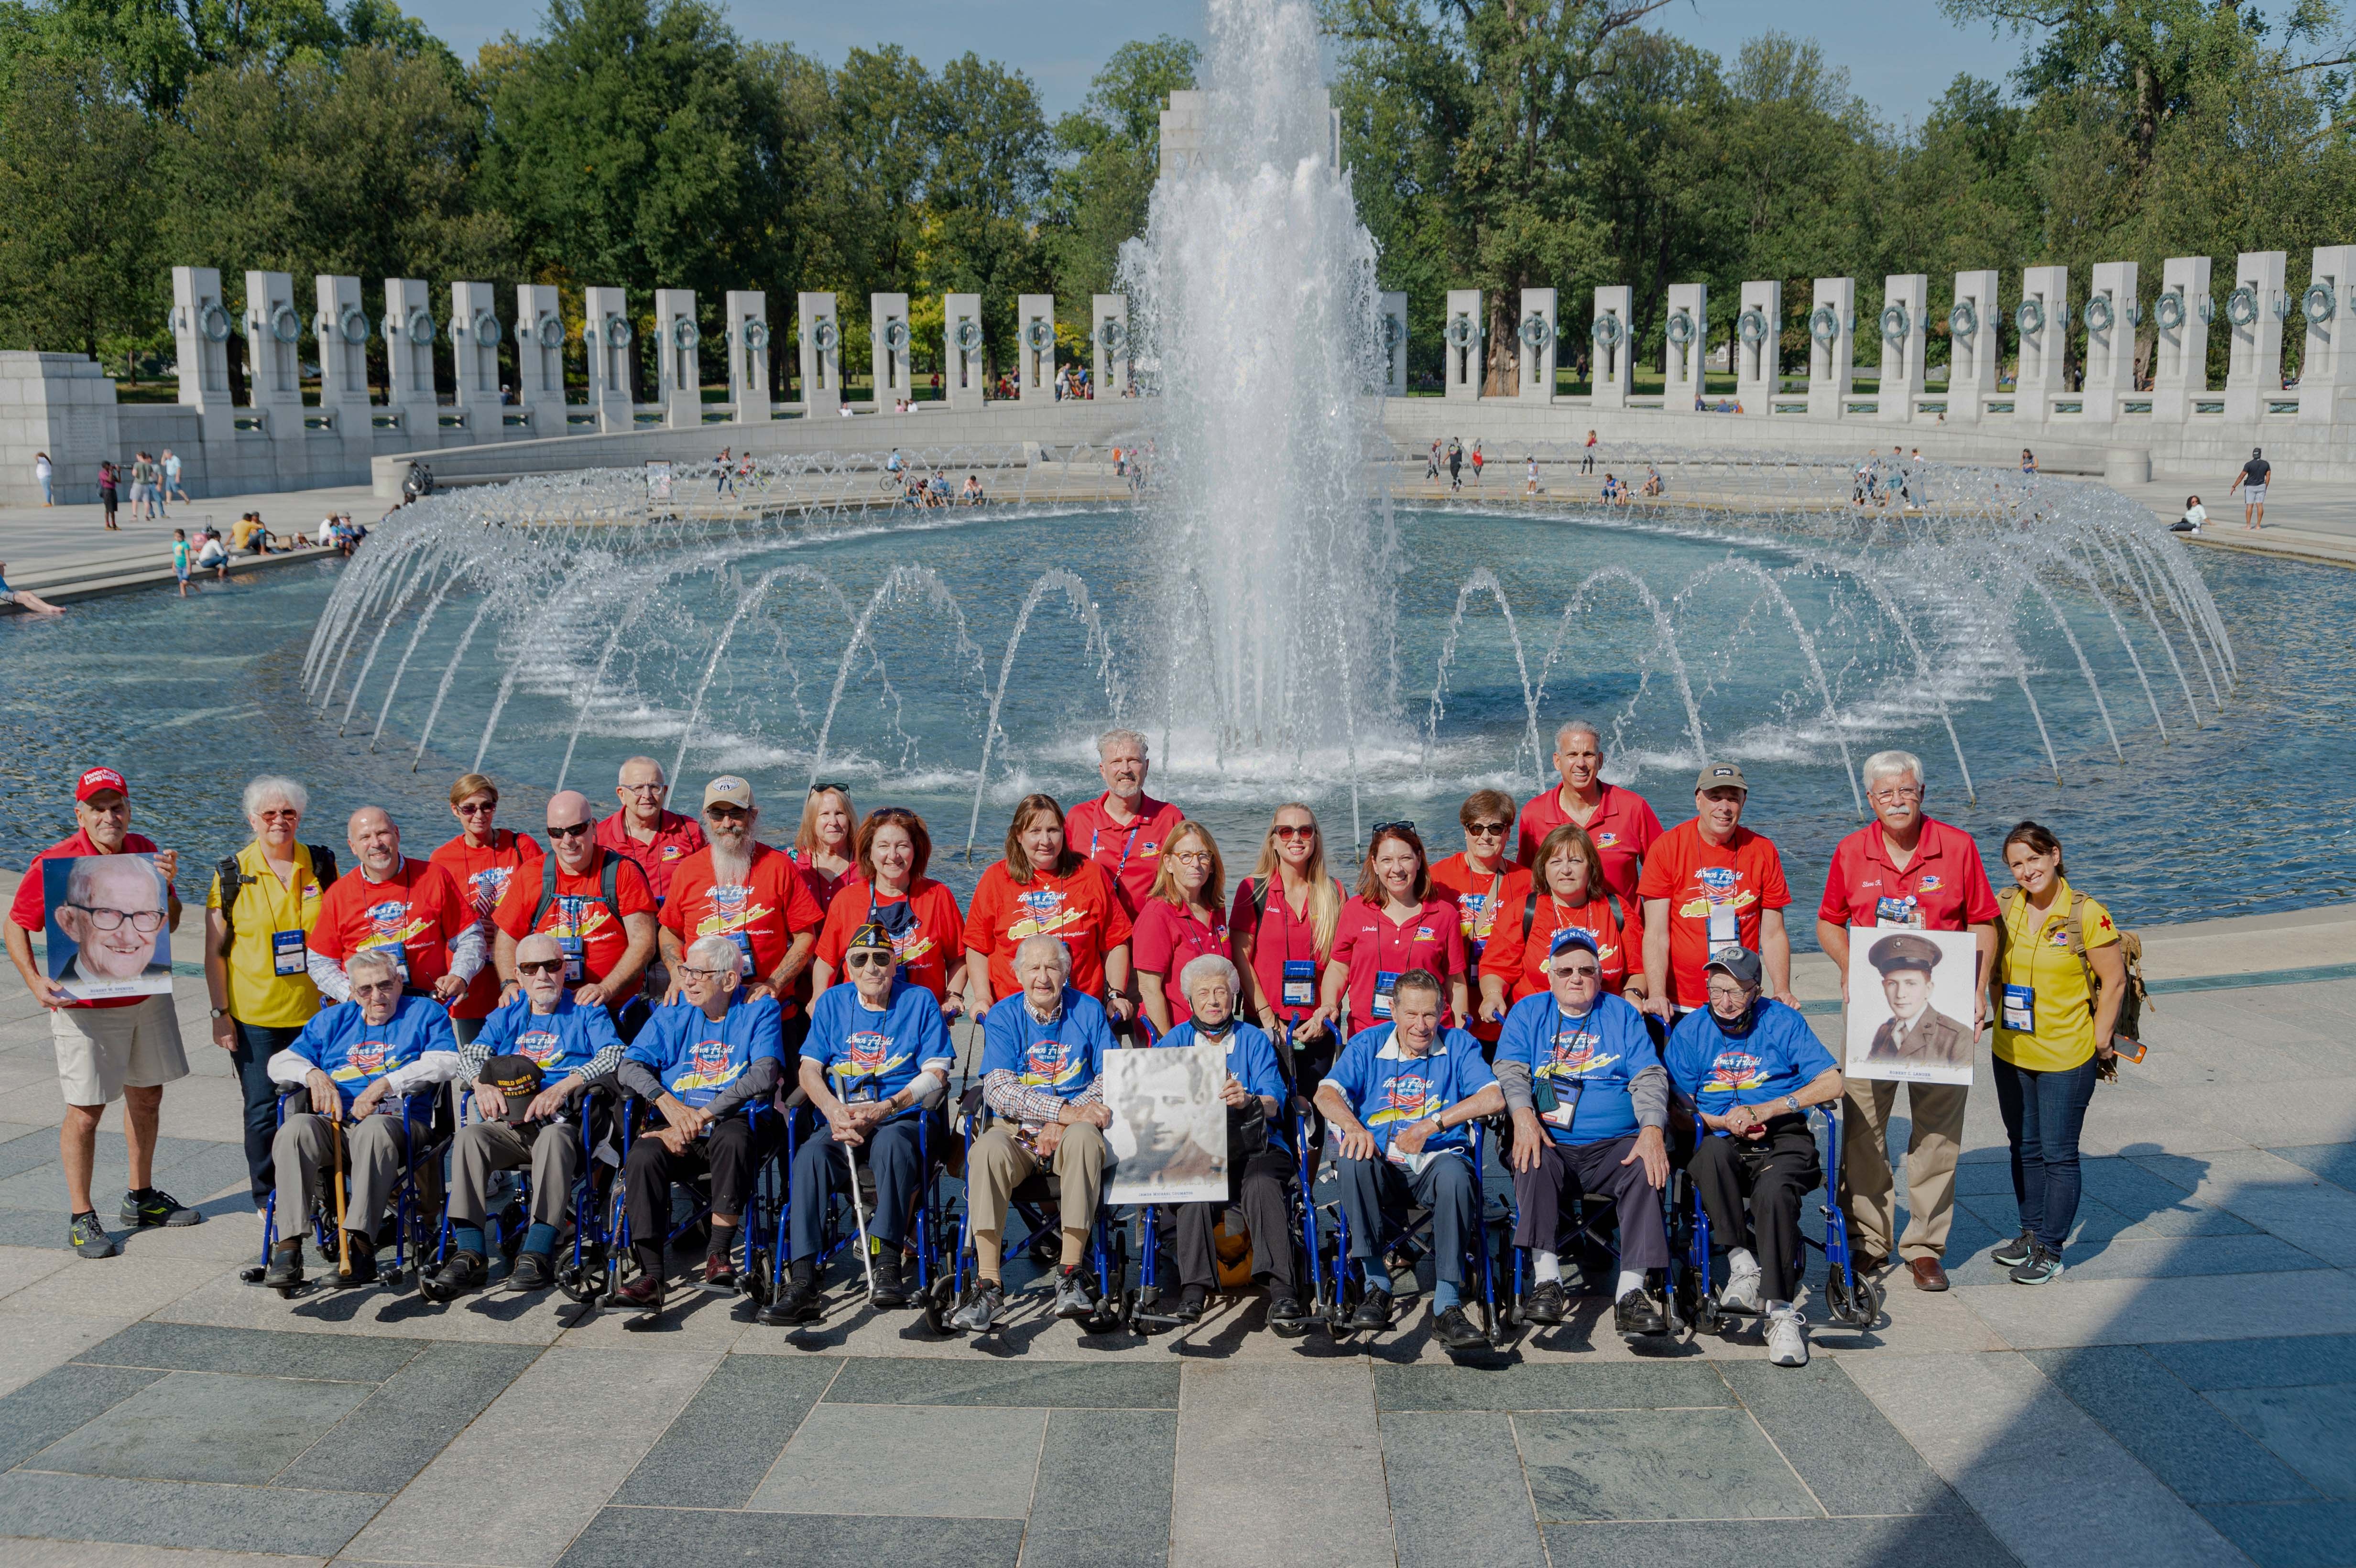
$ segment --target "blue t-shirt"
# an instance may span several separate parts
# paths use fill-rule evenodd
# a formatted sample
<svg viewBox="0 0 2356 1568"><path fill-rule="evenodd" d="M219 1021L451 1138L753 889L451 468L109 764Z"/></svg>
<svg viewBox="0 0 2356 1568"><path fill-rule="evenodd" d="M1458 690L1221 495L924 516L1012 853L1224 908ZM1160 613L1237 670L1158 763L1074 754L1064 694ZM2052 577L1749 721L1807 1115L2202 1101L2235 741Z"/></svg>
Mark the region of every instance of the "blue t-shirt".
<svg viewBox="0 0 2356 1568"><path fill-rule="evenodd" d="M1557 1144L1578 1146L1631 1136L1639 1130L1629 1085L1640 1072L1663 1064L1640 1012L1623 997L1603 993L1584 1018L1566 1017L1550 990L1525 997L1509 1010L1501 1028L1495 1060L1518 1061L1531 1070L1534 1093L1541 1083L1550 1084L1558 1104L1552 1112L1538 1112Z"/></svg>
<svg viewBox="0 0 2356 1568"><path fill-rule="evenodd" d="M1391 1140L1400 1127L1441 1111L1496 1082L1474 1036L1461 1029L1442 1029L1426 1056L1408 1056L1393 1040L1396 1025L1386 1023L1363 1029L1350 1039L1323 1081L1335 1086L1387 1158ZM1461 1125L1434 1134L1422 1146L1427 1153L1451 1148L1470 1157L1471 1133Z"/></svg>
<svg viewBox="0 0 2356 1568"><path fill-rule="evenodd" d="M956 1054L941 1014L938 998L925 986L895 979L884 1009L873 1010L861 1000L855 984L836 984L819 995L812 1008L809 1032L801 1048L802 1061L816 1063L827 1075L830 1089L840 1098L852 1103L890 1098L910 1084L927 1061L953 1061ZM917 1115L924 1107L913 1104L900 1115Z"/></svg>
<svg viewBox="0 0 2356 1568"><path fill-rule="evenodd" d="M1229 1028L1226 1040L1226 1060L1228 1072L1251 1094L1269 1096L1279 1103L1279 1111L1269 1118L1268 1132L1271 1147L1290 1151L1290 1131L1292 1119L1288 1093L1269 1037L1257 1025L1238 1019ZM1194 1023L1183 1023L1155 1042L1158 1047L1183 1047L1213 1043L1198 1036Z"/></svg>
<svg viewBox="0 0 2356 1568"><path fill-rule="evenodd" d="M533 1015L529 998L522 996L497 1008L485 1020L475 1044L491 1055L519 1054L534 1061L551 1085L584 1068L603 1051L612 1050L618 1057L623 1042L603 1006L580 1007L567 989L552 1014Z"/></svg>
<svg viewBox="0 0 2356 1568"><path fill-rule="evenodd" d="M744 1001L742 989L723 1020L712 1022L699 1005L681 1003L656 1008L626 1053L626 1059L648 1066L671 1095L689 1107L705 1106L744 1074L754 1059L766 1056L784 1067L778 1003L767 997Z"/></svg>
<svg viewBox="0 0 2356 1568"><path fill-rule="evenodd" d="M368 1024L359 1003L348 1001L330 1006L314 1016L286 1049L327 1073L335 1083L347 1114L359 1095L378 1079L414 1062L430 1051L456 1052L457 1043L447 1014L438 1003L423 996L405 996L400 999L392 1018L380 1027ZM390 1111L399 1109L399 1097L388 1094L381 1104Z"/></svg>
<svg viewBox="0 0 2356 1568"><path fill-rule="evenodd" d="M1678 1092L1709 1115L1723 1116L1735 1103L1764 1107L1763 1115L1788 1114L1777 1102L1838 1064L1797 1009L1762 997L1756 1001L1753 1025L1746 1035L1730 1036L1708 1007L1687 1013L1670 1034L1664 1062Z"/></svg>
<svg viewBox="0 0 2356 1568"><path fill-rule="evenodd" d="M1103 1005L1066 986L1062 1011L1055 1024L1042 1026L1032 1015L1020 991L996 1003L985 1016L982 1076L1001 1071L1012 1072L1023 1088L1042 1088L1068 1102L1076 1098L1100 1076L1104 1053L1115 1047Z"/></svg>

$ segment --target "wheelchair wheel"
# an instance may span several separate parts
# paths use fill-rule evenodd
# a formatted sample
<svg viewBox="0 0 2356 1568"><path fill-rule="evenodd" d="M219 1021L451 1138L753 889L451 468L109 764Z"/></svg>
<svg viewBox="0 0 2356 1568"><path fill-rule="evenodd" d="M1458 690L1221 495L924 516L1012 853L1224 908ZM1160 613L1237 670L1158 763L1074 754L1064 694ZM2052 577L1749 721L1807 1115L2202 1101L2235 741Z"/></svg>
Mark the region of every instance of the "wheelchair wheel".
<svg viewBox="0 0 2356 1568"><path fill-rule="evenodd" d="M569 1264L558 1273L557 1286L566 1297L579 1304L594 1304L603 1299L614 1282L603 1245L584 1245L580 1267L575 1268Z"/></svg>
<svg viewBox="0 0 2356 1568"><path fill-rule="evenodd" d="M949 1318L956 1307L954 1282L947 1273L937 1273L921 1296L918 1305L928 1331L936 1336L946 1337L951 1333Z"/></svg>
<svg viewBox="0 0 2356 1568"><path fill-rule="evenodd" d="M1870 1279L1858 1279L1852 1288L1845 1271L1835 1269L1828 1279L1826 1294L1828 1308L1836 1320L1858 1329L1870 1328L1879 1318L1882 1298L1880 1285Z"/></svg>
<svg viewBox="0 0 2356 1568"><path fill-rule="evenodd" d="M770 1250L766 1246L756 1244L747 1247L745 1264L739 1278L739 1288L758 1308L768 1305L772 1293L772 1262Z"/></svg>

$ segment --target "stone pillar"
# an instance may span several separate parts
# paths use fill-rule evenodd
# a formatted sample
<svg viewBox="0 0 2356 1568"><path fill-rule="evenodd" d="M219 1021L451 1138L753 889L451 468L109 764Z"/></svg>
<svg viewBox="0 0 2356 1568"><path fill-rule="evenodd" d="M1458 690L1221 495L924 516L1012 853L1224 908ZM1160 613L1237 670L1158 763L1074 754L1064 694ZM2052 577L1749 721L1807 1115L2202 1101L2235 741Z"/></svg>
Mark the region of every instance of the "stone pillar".
<svg viewBox="0 0 2356 1568"><path fill-rule="evenodd" d="M1443 332L1443 390L1449 400L1477 400L1482 394L1484 370L1483 296L1479 290L1451 290L1447 293Z"/></svg>
<svg viewBox="0 0 2356 1568"><path fill-rule="evenodd" d="M1127 303L1125 293L1093 294L1091 309L1091 375L1097 400L1118 400L1125 394L1132 373L1133 354L1129 334Z"/></svg>
<svg viewBox="0 0 2356 1568"><path fill-rule="evenodd" d="M565 332L558 288L552 284L519 284L516 289L515 336L518 374L517 399L524 423L519 433L536 437L558 437L568 433L563 356Z"/></svg>
<svg viewBox="0 0 2356 1568"><path fill-rule="evenodd" d="M805 417L837 417L843 402L840 373L841 335L833 293L802 293L798 295L798 359Z"/></svg>
<svg viewBox="0 0 2356 1568"><path fill-rule="evenodd" d="M2356 417L2356 404L2346 407L2348 389L2356 386L2356 345L2350 342L2350 333L2356 328L2356 245L2320 246L2314 249L2310 283L2297 303L2304 337L2299 384L2300 400L2298 418L2301 423L2337 423Z"/></svg>
<svg viewBox="0 0 2356 1568"><path fill-rule="evenodd" d="M248 407L262 416L263 427L273 443L301 443L305 434L301 369L302 319L294 305L291 274L251 270L245 274L245 326L248 368ZM283 457L276 465L282 474L290 472Z"/></svg>
<svg viewBox="0 0 2356 1568"><path fill-rule="evenodd" d="M381 325L386 344L389 372L389 402L409 443L429 447L439 443L439 401L434 381L434 342L436 328L427 284L420 280L388 280L386 283L386 313Z"/></svg>
<svg viewBox="0 0 2356 1568"><path fill-rule="evenodd" d="M1017 400L1027 403L1053 403L1055 394L1055 299L1052 294L1021 294L1018 299L1017 324Z"/></svg>
<svg viewBox="0 0 2356 1568"><path fill-rule="evenodd" d="M218 269L175 266L173 272L175 304L171 316L178 361L178 404L199 411L202 443L229 443L235 426L230 394L226 343L235 325L226 306ZM92 485L97 457L112 455L102 452L92 458Z"/></svg>
<svg viewBox="0 0 2356 1568"><path fill-rule="evenodd" d="M2162 290L2154 305L2155 338L2153 421L2181 423L2191 416L2194 400L2208 390L2206 347L2213 303L2211 293L2212 261L2206 256L2169 258L2164 263Z"/></svg>
<svg viewBox="0 0 2356 1568"><path fill-rule="evenodd" d="M1664 411L1673 413L1691 413L1705 392L1708 344L1707 283L1671 283L1668 292L1668 314L1665 325Z"/></svg>
<svg viewBox="0 0 2356 1568"><path fill-rule="evenodd" d="M1517 397L1543 405L1553 398L1557 384L1558 343L1559 327L1558 294L1557 289L1530 287L1520 290L1521 314L1516 331L1520 350Z"/></svg>
<svg viewBox="0 0 2356 1568"><path fill-rule="evenodd" d="M2223 413L2229 421L2254 422L2263 416L2267 397L2281 390L2281 349L2283 321L2276 310L2288 311L2284 288L2286 257L2285 251L2243 252L2237 259L2234 284L2222 306L2228 328L2228 367Z"/></svg>
<svg viewBox="0 0 2356 1568"><path fill-rule="evenodd" d="M665 425L673 429L696 429L702 423L700 358L700 328L697 322L695 293L688 290L656 290L655 315L659 365L659 400L663 406Z"/></svg>
<svg viewBox="0 0 2356 1568"><path fill-rule="evenodd" d="M1922 273L1886 277L1884 304L1876 324L1881 346L1877 418L1885 422L1911 422L1916 397L1925 390L1928 315L1928 276Z"/></svg>
<svg viewBox="0 0 2356 1568"><path fill-rule="evenodd" d="M346 461L364 462L372 453L371 400L368 377L367 347L371 331L362 303L361 283L358 277L321 275L316 276L316 313L314 323L321 377L320 406L346 447Z"/></svg>
<svg viewBox="0 0 2356 1568"><path fill-rule="evenodd" d="M1808 323L1810 356L1806 410L1810 419L1846 419L1847 404L1853 387L1855 321L1855 280L1850 278L1815 279L1813 303Z"/></svg>
<svg viewBox="0 0 2356 1568"><path fill-rule="evenodd" d="M1734 354L1737 402L1747 416L1767 416L1772 413L1772 399L1780 390L1780 336L1783 320L1782 283L1775 280L1753 280L1741 284L1734 343Z"/></svg>
<svg viewBox="0 0 2356 1568"><path fill-rule="evenodd" d="M455 405L463 411L468 438L477 443L497 442L505 438L498 348L503 332L496 312L495 288L487 283L454 283L449 335L455 365Z"/></svg>
<svg viewBox="0 0 2356 1568"><path fill-rule="evenodd" d="M889 412L897 401L911 396L910 348L913 341L907 294L873 293L870 317L872 398L878 412Z"/></svg>
<svg viewBox="0 0 2356 1568"><path fill-rule="evenodd" d="M1377 349L1384 374L1384 396L1406 397L1408 389L1408 296L1405 291L1385 291L1378 295Z"/></svg>
<svg viewBox="0 0 2356 1568"><path fill-rule="evenodd" d="M2139 294L2139 268L2135 261L2096 263L2093 270L2089 296L2082 313L2088 337L2083 384L2083 417L2088 421L2116 421L2122 400L2134 391L2134 359Z"/></svg>
<svg viewBox="0 0 2356 1568"><path fill-rule="evenodd" d="M596 430L605 433L632 431L636 427L629 360L632 330L628 320L626 291L617 287L592 287L584 290L584 343L589 368L588 402L596 416Z"/></svg>
<svg viewBox="0 0 2356 1568"><path fill-rule="evenodd" d="M43 498L34 471L35 453L47 453L53 463L53 495L59 505L96 503L99 463L124 460L114 382L105 377L98 362L83 354L0 350L0 503L37 507ZM224 450L217 446L210 451L182 449L185 486L191 495L208 495L208 456ZM224 398L217 406L225 441L232 417ZM183 358L184 374L192 374L197 359Z"/></svg>
<svg viewBox="0 0 2356 1568"><path fill-rule="evenodd" d="M2019 345L2015 383L2015 419L2042 422L2051 418L2052 397L2066 390L2063 375L2069 320L2068 268L2046 266L2024 269L2021 299L2015 312Z"/></svg>
<svg viewBox="0 0 2356 1568"><path fill-rule="evenodd" d="M772 395L769 378L769 331L766 317L766 294L758 291L731 291L725 296L725 338L729 354L729 390L736 424L766 428L772 419Z"/></svg>
<svg viewBox="0 0 2356 1568"><path fill-rule="evenodd" d="M979 293L948 293L943 296L944 357L944 389L948 408L954 411L981 409L986 398L985 340Z"/></svg>
<svg viewBox="0 0 2356 1568"><path fill-rule="evenodd" d="M2001 366L2000 274L1992 269L1956 273L1949 316L1949 371L1946 417L1949 422L1977 423L1983 419L1985 400L1996 391Z"/></svg>
<svg viewBox="0 0 2356 1568"><path fill-rule="evenodd" d="M1632 384L1633 360L1633 290L1625 284L1596 288L1593 298L1591 393L1590 401L1594 408L1625 409Z"/></svg>

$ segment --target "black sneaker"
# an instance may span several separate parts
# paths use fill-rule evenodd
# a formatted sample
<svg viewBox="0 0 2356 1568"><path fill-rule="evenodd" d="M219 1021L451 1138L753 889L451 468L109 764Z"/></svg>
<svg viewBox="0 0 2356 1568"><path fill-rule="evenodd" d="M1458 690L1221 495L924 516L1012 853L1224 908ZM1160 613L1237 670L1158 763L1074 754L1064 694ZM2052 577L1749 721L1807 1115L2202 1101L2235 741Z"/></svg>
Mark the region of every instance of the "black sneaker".
<svg viewBox="0 0 2356 1568"><path fill-rule="evenodd" d="M1615 1328L1624 1338L1656 1337L1667 1334L1666 1324L1658 1306L1648 1292L1642 1289L1631 1289L1617 1301L1615 1307Z"/></svg>
<svg viewBox="0 0 2356 1568"><path fill-rule="evenodd" d="M1561 1324L1567 1314L1567 1295L1559 1280L1538 1281L1525 1298L1524 1315L1531 1323L1550 1326Z"/></svg>
<svg viewBox="0 0 2356 1568"><path fill-rule="evenodd" d="M869 1306L875 1310L894 1310L906 1307L910 1298L903 1281L902 1258L897 1249L888 1247L873 1260L873 1282L869 1296Z"/></svg>
<svg viewBox="0 0 2356 1568"><path fill-rule="evenodd" d="M2033 1285L2043 1285L2060 1277L2065 1272L2061 1253L2039 1243L2034 1243L2031 1256L2009 1272L2009 1278L2016 1284Z"/></svg>
<svg viewBox="0 0 2356 1568"><path fill-rule="evenodd" d="M197 1210L185 1206L160 1189L151 1188L140 1192L126 1192L119 1210L120 1221L124 1227L135 1229L155 1227L180 1228L202 1223L203 1216Z"/></svg>
<svg viewBox="0 0 2356 1568"><path fill-rule="evenodd" d="M2007 1269L2016 1268L2029 1262L2035 1250L2035 1240L2032 1232L2023 1230L2017 1237L1998 1244L1992 1252L1991 1258L1997 1266Z"/></svg>
<svg viewBox="0 0 2356 1568"><path fill-rule="evenodd" d="M463 1294L482 1288L487 1276L483 1257L470 1249L454 1248L447 1261L438 1269L423 1276L420 1283L421 1292L427 1299L437 1302L447 1302Z"/></svg>
<svg viewBox="0 0 2356 1568"><path fill-rule="evenodd" d="M302 1243L299 1240L277 1243L272 1249L268 1263L260 1282L267 1287L287 1291L303 1283L305 1277Z"/></svg>
<svg viewBox="0 0 2356 1568"><path fill-rule="evenodd" d="M116 1256L120 1250L119 1245L104 1228L93 1211L70 1217L69 1233L70 1244L74 1252L84 1258L103 1259Z"/></svg>
<svg viewBox="0 0 2356 1568"><path fill-rule="evenodd" d="M1459 1351L1486 1347L1486 1338L1471 1321L1461 1305L1451 1307L1440 1315L1434 1325L1432 1337L1446 1351Z"/></svg>
<svg viewBox="0 0 2356 1568"><path fill-rule="evenodd" d="M1349 1320L1349 1328L1360 1330L1379 1331L1388 1328L1391 1319L1393 1299L1391 1291L1377 1289L1367 1292Z"/></svg>
<svg viewBox="0 0 2356 1568"><path fill-rule="evenodd" d="M548 1289L553 1281L553 1263L550 1253L526 1251L519 1253L510 1270L507 1282L508 1288L516 1291L535 1291Z"/></svg>

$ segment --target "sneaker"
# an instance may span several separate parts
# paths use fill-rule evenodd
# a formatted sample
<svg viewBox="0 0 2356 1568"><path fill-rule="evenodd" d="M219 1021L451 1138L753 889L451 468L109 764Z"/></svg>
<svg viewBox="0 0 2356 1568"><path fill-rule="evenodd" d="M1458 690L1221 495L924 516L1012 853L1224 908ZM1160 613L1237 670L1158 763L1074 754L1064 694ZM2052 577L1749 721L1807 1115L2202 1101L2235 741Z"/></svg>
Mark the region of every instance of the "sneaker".
<svg viewBox="0 0 2356 1568"><path fill-rule="evenodd" d="M1667 1333L1666 1324L1658 1306L1649 1293L1642 1289L1631 1289L1615 1303L1615 1328L1623 1338L1657 1337Z"/></svg>
<svg viewBox="0 0 2356 1568"><path fill-rule="evenodd" d="M1808 1352L1804 1326L1796 1310L1786 1308L1771 1317L1768 1328L1769 1359L1772 1364L1781 1367L1802 1367L1808 1362Z"/></svg>
<svg viewBox="0 0 2356 1568"><path fill-rule="evenodd" d="M1747 1269L1733 1271L1720 1292L1719 1306L1726 1310L1753 1314L1761 1311L1762 1271L1755 1265Z"/></svg>
<svg viewBox="0 0 2356 1568"><path fill-rule="evenodd" d="M738 1280L737 1271L730 1255L724 1252L708 1255L702 1269L701 1288L710 1293L729 1294L735 1290Z"/></svg>
<svg viewBox="0 0 2356 1568"><path fill-rule="evenodd" d="M1433 1327L1433 1338L1446 1351L1460 1351L1486 1347L1486 1338L1470 1320L1460 1304L1451 1307L1439 1316Z"/></svg>
<svg viewBox="0 0 2356 1568"><path fill-rule="evenodd" d="M421 1280L421 1292L430 1300L445 1303L463 1294L481 1288L487 1278L483 1257L471 1250L455 1248L445 1264Z"/></svg>
<svg viewBox="0 0 2356 1568"><path fill-rule="evenodd" d="M204 1218L197 1210L184 1206L161 1189L150 1188L142 1192L126 1192L119 1211L121 1223L127 1228L145 1228L155 1227L181 1228L200 1223Z"/></svg>
<svg viewBox="0 0 2356 1568"><path fill-rule="evenodd" d="M84 1258L102 1259L113 1257L120 1252L119 1245L106 1231L94 1211L71 1216L69 1232L70 1243L73 1251Z"/></svg>
<svg viewBox="0 0 2356 1568"><path fill-rule="evenodd" d="M953 1315L950 1326L961 1331L975 1333L987 1332L991 1328L1003 1306L1003 1293L1001 1285L994 1281L983 1281L979 1284L969 1302Z"/></svg>
<svg viewBox="0 0 2356 1568"><path fill-rule="evenodd" d="M2001 1268L2014 1269L2029 1262L2035 1250L2035 1240L2032 1232L2024 1229L2017 1237L1998 1244L1991 1253L1992 1262Z"/></svg>
<svg viewBox="0 0 2356 1568"><path fill-rule="evenodd" d="M899 1309L907 1307L910 1298L903 1280L902 1257L897 1248L888 1247L873 1260L873 1282L869 1294L869 1306L880 1311Z"/></svg>
<svg viewBox="0 0 2356 1568"><path fill-rule="evenodd" d="M1393 1302L1392 1292L1376 1288L1367 1292L1349 1320L1349 1327L1355 1329L1376 1331L1387 1329L1390 1325Z"/></svg>
<svg viewBox="0 0 2356 1568"><path fill-rule="evenodd" d="M1535 1285L1526 1298L1524 1310L1526 1319L1535 1324L1552 1326L1560 1324L1567 1315L1568 1306L1567 1293L1559 1280L1545 1280Z"/></svg>
<svg viewBox="0 0 2356 1568"><path fill-rule="evenodd" d="M2035 1242L2031 1255L2010 1272L2009 1276L2014 1283L2031 1285L2043 1285L2060 1277L2065 1270L2060 1253Z"/></svg>
<svg viewBox="0 0 2356 1568"><path fill-rule="evenodd" d="M508 1277L507 1284L509 1289L517 1291L535 1291L548 1289L553 1281L553 1264L551 1254L529 1251L519 1253Z"/></svg>
<svg viewBox="0 0 2356 1568"><path fill-rule="evenodd" d="M305 1278L302 1243L299 1240L277 1243L272 1249L268 1263L260 1282L267 1287L285 1291L302 1284Z"/></svg>
<svg viewBox="0 0 2356 1568"><path fill-rule="evenodd" d="M1059 1317L1082 1318L1093 1316L1097 1308L1097 1298L1085 1269L1076 1267L1059 1275L1053 1306L1054 1314Z"/></svg>

